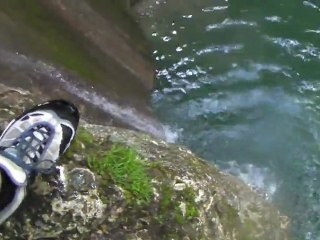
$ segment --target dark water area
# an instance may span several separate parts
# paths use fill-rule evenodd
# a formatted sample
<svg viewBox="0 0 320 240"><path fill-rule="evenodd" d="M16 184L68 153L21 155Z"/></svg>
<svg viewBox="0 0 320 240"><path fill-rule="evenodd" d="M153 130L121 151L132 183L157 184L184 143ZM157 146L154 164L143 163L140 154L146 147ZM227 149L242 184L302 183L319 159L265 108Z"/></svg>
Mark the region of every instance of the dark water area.
<svg viewBox="0 0 320 240"><path fill-rule="evenodd" d="M218 165L222 169L238 176L260 192L284 214L290 217L291 239L320 239L320 81L320 1L316 0L302 1L298 0L262 1L231 0L227 1L191 0L161 1L149 8L149 13L141 17L141 23L154 47L153 54L157 69L157 87L153 95L153 106L160 119L180 133L178 141L191 147L196 153Z"/></svg>

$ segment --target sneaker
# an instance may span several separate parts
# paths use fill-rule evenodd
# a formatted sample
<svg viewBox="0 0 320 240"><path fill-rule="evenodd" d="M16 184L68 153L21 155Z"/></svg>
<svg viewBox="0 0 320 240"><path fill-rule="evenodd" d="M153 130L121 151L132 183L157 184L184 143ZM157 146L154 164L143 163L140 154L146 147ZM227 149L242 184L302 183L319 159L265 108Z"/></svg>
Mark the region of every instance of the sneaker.
<svg viewBox="0 0 320 240"><path fill-rule="evenodd" d="M79 120L79 113L76 107L72 104L63 100L54 100L36 106L24 112L23 114L11 121L0 137L0 173L1 177L0 186L0 224L8 218L20 205L26 194L26 187L31 177L38 173L49 173L53 168L57 160L68 148L75 135Z"/></svg>

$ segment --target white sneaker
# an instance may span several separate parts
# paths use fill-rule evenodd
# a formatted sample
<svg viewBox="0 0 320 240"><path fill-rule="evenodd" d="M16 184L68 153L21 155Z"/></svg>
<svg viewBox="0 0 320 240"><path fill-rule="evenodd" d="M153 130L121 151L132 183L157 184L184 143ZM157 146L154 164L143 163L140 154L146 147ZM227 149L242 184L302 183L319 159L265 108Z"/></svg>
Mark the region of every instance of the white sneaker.
<svg viewBox="0 0 320 240"><path fill-rule="evenodd" d="M76 107L72 104L63 100L54 100L36 106L26 111L22 115L11 121L0 137L0 173L2 177L0 183L0 224L2 224L20 205L26 194L26 187L31 176L33 176L38 173L49 173L53 168L57 160L68 148L75 135L79 120L79 113Z"/></svg>

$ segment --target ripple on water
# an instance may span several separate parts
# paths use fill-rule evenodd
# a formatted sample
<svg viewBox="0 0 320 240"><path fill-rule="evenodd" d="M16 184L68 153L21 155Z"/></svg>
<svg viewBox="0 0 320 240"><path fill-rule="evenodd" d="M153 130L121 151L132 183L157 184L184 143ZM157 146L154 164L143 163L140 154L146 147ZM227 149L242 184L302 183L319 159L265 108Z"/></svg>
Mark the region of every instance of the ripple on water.
<svg viewBox="0 0 320 240"><path fill-rule="evenodd" d="M277 37L264 36L264 39L272 43L281 47L281 49L285 50L289 55L300 59L306 62L313 60L320 60L320 48L319 48L315 46L311 43L300 43L298 40L294 39L285 38Z"/></svg>
<svg viewBox="0 0 320 240"><path fill-rule="evenodd" d="M308 7L312 7L311 8L319 10L320 8L315 4L309 1L303 1L303 5Z"/></svg>
<svg viewBox="0 0 320 240"><path fill-rule="evenodd" d="M255 27L258 25L257 22L241 20L235 20L227 18L225 20L220 23L210 24L205 27L206 31L211 31L217 29L223 29L229 27L237 27L241 26L250 27Z"/></svg>
<svg viewBox="0 0 320 240"><path fill-rule="evenodd" d="M281 17L277 16L269 16L264 18L266 19L266 20L271 22L275 22L279 23L283 21Z"/></svg>
<svg viewBox="0 0 320 240"><path fill-rule="evenodd" d="M209 7L206 7L201 10L204 12L211 12L220 11L228 9L228 6L213 6Z"/></svg>
<svg viewBox="0 0 320 240"><path fill-rule="evenodd" d="M231 44L229 45L212 45L205 48L197 51L196 54L201 56L202 55L210 53L217 52L230 53L231 51L235 51L243 49L244 46L241 44Z"/></svg>
<svg viewBox="0 0 320 240"><path fill-rule="evenodd" d="M320 34L320 29L308 29L304 31L307 33L311 33Z"/></svg>

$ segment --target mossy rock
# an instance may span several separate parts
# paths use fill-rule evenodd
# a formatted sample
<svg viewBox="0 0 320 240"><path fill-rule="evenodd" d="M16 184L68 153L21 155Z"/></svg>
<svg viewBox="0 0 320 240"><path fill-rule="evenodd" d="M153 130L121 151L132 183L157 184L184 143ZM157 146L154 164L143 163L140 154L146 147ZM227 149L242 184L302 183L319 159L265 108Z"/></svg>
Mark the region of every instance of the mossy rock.
<svg viewBox="0 0 320 240"><path fill-rule="evenodd" d="M287 218L280 215L277 209L263 199L237 178L221 172L213 165L199 158L185 147L168 143L164 141L139 132L113 127L88 124L82 120L77 136L70 149L60 160L55 172L47 176L39 176L29 189L27 197L18 211L0 227L0 239L118 239L198 239L233 240L280 240L287 239ZM19 90L2 87L0 98L0 121L6 122L26 107L35 104L30 93ZM112 168L125 163L129 157L131 163L139 163L139 166L131 165L115 175ZM143 179L140 183L125 180L132 177L128 171L139 168L135 175ZM119 160L110 164L110 157ZM146 190L143 195L135 189ZM102 165L97 161L108 162ZM116 157L118 150L121 154Z"/></svg>

